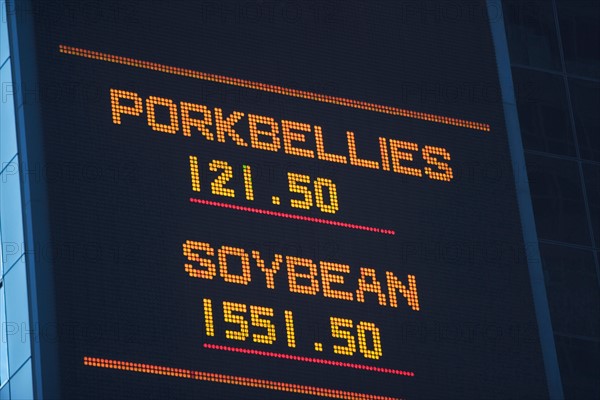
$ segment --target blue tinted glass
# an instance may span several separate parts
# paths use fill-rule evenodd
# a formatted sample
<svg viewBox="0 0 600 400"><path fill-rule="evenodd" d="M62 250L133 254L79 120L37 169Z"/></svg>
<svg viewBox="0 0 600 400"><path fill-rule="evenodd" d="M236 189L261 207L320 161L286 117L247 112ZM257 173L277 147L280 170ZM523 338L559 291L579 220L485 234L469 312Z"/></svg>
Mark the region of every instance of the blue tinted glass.
<svg viewBox="0 0 600 400"><path fill-rule="evenodd" d="M576 152L569 113L567 94L562 76L516 67L512 69L524 149L534 150L566 155L575 156Z"/></svg>
<svg viewBox="0 0 600 400"><path fill-rule="evenodd" d="M11 399L33 399L32 371L31 368L31 360L30 358L24 366L11 378Z"/></svg>
<svg viewBox="0 0 600 400"><path fill-rule="evenodd" d="M503 5L504 19L509 47L511 62L523 65L557 70L561 69L557 35L552 2L545 0L524 1L520 0L504 0Z"/></svg>
<svg viewBox="0 0 600 400"><path fill-rule="evenodd" d="M10 400L10 382L7 382L4 386L0 388L0 400Z"/></svg>
<svg viewBox="0 0 600 400"><path fill-rule="evenodd" d="M7 340L5 330L6 326L5 307L5 291L4 286L0 288L0 352L0 386L5 384L9 377L8 364L8 355Z"/></svg>
<svg viewBox="0 0 600 400"><path fill-rule="evenodd" d="M569 82L573 111L581 158L600 162L600 112L600 83L575 79L570 79Z"/></svg>
<svg viewBox="0 0 600 400"><path fill-rule="evenodd" d="M568 72L578 75L597 78L600 77L600 2L593 0L557 0L558 14L562 39L565 61Z"/></svg>
<svg viewBox="0 0 600 400"><path fill-rule="evenodd" d="M593 251L575 249L563 246L541 244L540 248L544 269L548 297L554 331L565 334L600 338L600 291L595 266ZM572 294L576 287L577 295Z"/></svg>
<svg viewBox="0 0 600 400"><path fill-rule="evenodd" d="M9 364L9 371L13 374L30 356L30 340L27 289L27 284L25 267L24 263L19 262L7 273L4 279L5 283L7 330L8 351L10 355Z"/></svg>
<svg viewBox="0 0 600 400"><path fill-rule="evenodd" d="M17 152L15 124L14 111L14 98L12 94L11 66L9 61L0 69L0 156L0 171L2 171Z"/></svg>
<svg viewBox="0 0 600 400"><path fill-rule="evenodd" d="M577 162L539 156L527 155L526 159L528 176L531 193L536 225L539 238L591 246L587 218Z"/></svg>
<svg viewBox="0 0 600 400"><path fill-rule="evenodd" d="M0 65L2 65L9 56L9 52L7 23L6 10L3 9L6 4L4 0L0 5Z"/></svg>
<svg viewBox="0 0 600 400"><path fill-rule="evenodd" d="M596 399L600 398L600 360L600 341L588 340L583 340L572 338L557 336L555 338L565 397L567 399Z"/></svg>
<svg viewBox="0 0 600 400"><path fill-rule="evenodd" d="M23 253L23 230L21 210L21 200L18 161L18 156L6 168L0 177L0 217L2 233L1 235L3 243L2 249L3 253L4 271L5 271L16 262Z"/></svg>
<svg viewBox="0 0 600 400"><path fill-rule="evenodd" d="M596 247L600 249L600 165L583 163L584 180L585 180L588 204L590 211L591 224L595 240Z"/></svg>

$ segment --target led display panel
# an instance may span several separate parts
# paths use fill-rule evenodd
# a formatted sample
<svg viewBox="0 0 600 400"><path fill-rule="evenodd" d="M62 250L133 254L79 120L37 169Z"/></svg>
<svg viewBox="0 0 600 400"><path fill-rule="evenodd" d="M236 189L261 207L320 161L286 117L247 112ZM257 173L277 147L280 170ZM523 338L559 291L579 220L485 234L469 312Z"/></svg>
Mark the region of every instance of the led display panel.
<svg viewBox="0 0 600 400"><path fill-rule="evenodd" d="M29 162L27 173L43 178L47 187L50 243L42 249L53 265L60 392L64 398L278 398L430 399L435 398L539 398L548 396L513 174L509 149L486 2L256 1L109 1L33 2L35 53L39 80L33 92L39 97L43 138L43 162Z"/></svg>

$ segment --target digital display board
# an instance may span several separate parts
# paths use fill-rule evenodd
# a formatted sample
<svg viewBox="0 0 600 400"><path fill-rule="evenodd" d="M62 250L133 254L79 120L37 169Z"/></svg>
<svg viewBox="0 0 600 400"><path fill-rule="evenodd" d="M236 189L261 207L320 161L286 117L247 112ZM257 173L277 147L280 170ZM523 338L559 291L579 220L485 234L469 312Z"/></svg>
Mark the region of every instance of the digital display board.
<svg viewBox="0 0 600 400"><path fill-rule="evenodd" d="M358 399L435 398L543 398L547 391L494 54L485 2L218 2L164 1L60 3L33 1L33 10L43 137L43 163L28 165L46 181L51 243L45 250L53 259L60 391L64 398L354 398Z"/></svg>

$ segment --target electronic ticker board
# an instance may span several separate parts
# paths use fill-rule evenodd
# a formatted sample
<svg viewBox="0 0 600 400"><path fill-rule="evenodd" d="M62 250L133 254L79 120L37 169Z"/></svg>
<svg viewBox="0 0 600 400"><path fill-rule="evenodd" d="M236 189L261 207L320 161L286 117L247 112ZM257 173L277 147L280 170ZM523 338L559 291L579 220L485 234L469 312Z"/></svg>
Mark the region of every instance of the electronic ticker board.
<svg viewBox="0 0 600 400"><path fill-rule="evenodd" d="M548 396L513 174L494 52L485 2L250 2L134 1L32 2L36 57L44 160L27 166L44 179L47 189L49 247L53 267L60 393L66 398L386 398L538 398Z"/></svg>

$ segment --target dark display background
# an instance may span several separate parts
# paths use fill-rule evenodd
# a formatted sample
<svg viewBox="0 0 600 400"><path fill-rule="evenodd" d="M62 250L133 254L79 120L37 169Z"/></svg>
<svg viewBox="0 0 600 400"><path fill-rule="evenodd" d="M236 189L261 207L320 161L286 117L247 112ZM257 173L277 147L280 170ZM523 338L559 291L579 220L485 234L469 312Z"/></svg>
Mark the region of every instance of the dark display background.
<svg viewBox="0 0 600 400"><path fill-rule="evenodd" d="M127 3L106 1L57 4L34 2L45 146L44 176L48 181L50 223L56 282L62 396L84 398L305 398L288 393L84 366L83 356L105 358L405 398L541 398L547 393L504 123L492 43L483 1L465 3L458 14L435 3L426 14L419 2L369 2L242 3L144 1ZM346 130L355 132L360 157L377 160L379 136L445 148L451 153L455 180L444 182L247 148L151 130L144 117L123 116L123 125L112 124L109 88L223 108L225 115L235 110L322 126L327 151L344 155ZM252 281L249 286L191 278L184 270L182 243L188 239L260 251L269 263L274 253L349 264L352 269L345 287L354 288L359 267L373 267L383 283L385 271L393 271L404 283L408 274L416 275L421 311L412 311L400 295L398 308L380 307L372 294L362 303L289 293L285 268L276 275L275 290L265 289L264 276L252 262ZM60 54L60 44L249 80L491 124L491 133L297 99ZM283 324L276 319L278 340L273 346L225 339L226 326L216 315L216 337L204 336L202 298L212 298L216 310L223 300L275 308L277 315L291 309L295 315L297 349L286 347ZM330 316L373 322L381 329L383 356L378 361L333 354L329 323ZM328 178L337 184L340 209L335 215L290 208L287 171ZM205 342L411 371L414 378L203 349ZM393 236L246 213L189 203L192 197L396 230ZM236 200L210 194L207 163L213 159L228 161L238 173ZM242 195L241 167L245 164L253 166L255 202L248 202ZM188 155L199 156L203 192L191 192ZM282 206L271 205L271 195L282 197ZM322 354L313 349L315 340L325 344ZM241 123L237 133L248 137Z"/></svg>

